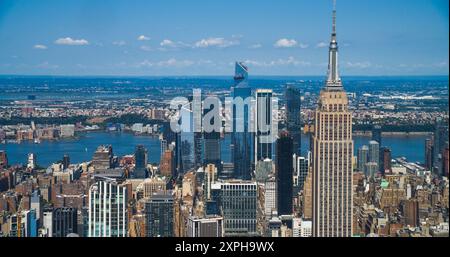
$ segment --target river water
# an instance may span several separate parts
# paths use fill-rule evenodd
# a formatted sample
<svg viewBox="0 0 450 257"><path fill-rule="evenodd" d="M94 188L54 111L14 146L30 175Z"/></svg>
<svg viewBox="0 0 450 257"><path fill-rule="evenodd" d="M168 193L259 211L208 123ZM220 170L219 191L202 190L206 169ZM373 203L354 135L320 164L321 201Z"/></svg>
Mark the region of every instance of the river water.
<svg viewBox="0 0 450 257"><path fill-rule="evenodd" d="M35 144L31 141L26 141L19 144L0 144L0 150L6 150L10 164L26 163L28 153L35 153L37 158L37 163L44 167L62 159L64 154L69 154L72 163L77 163L91 160L94 152L99 145L105 144L112 145L114 154L120 156L133 153L136 145L141 144L145 146L148 150L149 162L154 163L159 163L160 157L160 143L158 137L144 136L138 136L128 133L88 132L79 134L77 138L52 141L43 141L39 144ZM402 157L406 157L409 161L420 162L424 162L424 144L427 136L423 135L413 136L403 136L397 135L383 137L382 141L383 145L391 148L393 158ZM221 148L222 160L229 163L231 158L230 149L230 136L227 135L222 141ZM354 136L355 146L355 155L358 148L364 144L368 144L370 137ZM309 147L309 138L306 136L302 136L302 152L306 151Z"/></svg>

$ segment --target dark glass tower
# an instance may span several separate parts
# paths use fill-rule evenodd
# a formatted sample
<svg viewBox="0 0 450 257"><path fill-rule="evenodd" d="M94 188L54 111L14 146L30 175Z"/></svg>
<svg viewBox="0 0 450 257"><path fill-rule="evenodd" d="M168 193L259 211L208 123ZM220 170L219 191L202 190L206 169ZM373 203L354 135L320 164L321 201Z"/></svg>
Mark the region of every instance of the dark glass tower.
<svg viewBox="0 0 450 257"><path fill-rule="evenodd" d="M293 153L293 139L286 130L280 133L280 137L277 141L277 183L278 215L291 215L293 211L293 205L292 201L293 195L293 163L292 159Z"/></svg>
<svg viewBox="0 0 450 257"><path fill-rule="evenodd" d="M249 122L248 115L251 107L245 104L242 118L237 116L237 111L235 106L233 106L233 120L232 143L232 159L234 166L234 177L242 179L250 179L251 175L251 167L253 151L252 134L249 128ZM242 63L236 61L235 68L234 85L232 88L232 97L235 98L241 97L244 101L249 97L251 97L252 93L251 89L248 85L248 68ZM240 132L237 131L237 124L243 124L244 130Z"/></svg>
<svg viewBox="0 0 450 257"><path fill-rule="evenodd" d="M63 169L67 169L69 167L70 163L70 158L68 154L65 154L63 157L62 164L63 162Z"/></svg>
<svg viewBox="0 0 450 257"><path fill-rule="evenodd" d="M297 156L301 156L301 118L300 111L301 105L300 98L300 94L299 90L292 86L288 86L285 91L286 105L286 118L287 122L286 127L293 139L293 151Z"/></svg>
<svg viewBox="0 0 450 257"><path fill-rule="evenodd" d="M379 125L374 125L372 129L372 140L375 141L379 143L380 149L382 146L382 127Z"/></svg>
<svg viewBox="0 0 450 257"><path fill-rule="evenodd" d="M255 166L257 161L261 161L267 159L274 160L275 151L274 146L274 139L276 135L273 135L274 131L272 130L273 122L273 112L272 108L273 92L271 89L257 89L255 94L256 96L256 123L255 128L257 128L255 135ZM268 126L270 130L265 131L264 127ZM271 141L266 139L271 138Z"/></svg>
<svg viewBox="0 0 450 257"><path fill-rule="evenodd" d="M218 131L206 132L205 130L203 137L203 141L204 143L203 148L204 154L203 165L205 166L208 164L213 164L217 167L219 174L221 171L221 167L220 136L220 132ZM212 111L217 112L213 115L219 115L220 110L217 105L217 107L213 109L207 108L205 106L204 112L204 116Z"/></svg>
<svg viewBox="0 0 450 257"><path fill-rule="evenodd" d="M434 164L434 172L439 175L444 175L444 171L442 163L443 160L444 150L448 147L449 143L449 132L448 119L446 122L445 120L441 118L437 118L436 120L434 136L433 160Z"/></svg>
<svg viewBox="0 0 450 257"><path fill-rule="evenodd" d="M143 145L139 145L136 147L135 154L135 164L134 177L137 178L146 178L147 155L147 151L144 147Z"/></svg>

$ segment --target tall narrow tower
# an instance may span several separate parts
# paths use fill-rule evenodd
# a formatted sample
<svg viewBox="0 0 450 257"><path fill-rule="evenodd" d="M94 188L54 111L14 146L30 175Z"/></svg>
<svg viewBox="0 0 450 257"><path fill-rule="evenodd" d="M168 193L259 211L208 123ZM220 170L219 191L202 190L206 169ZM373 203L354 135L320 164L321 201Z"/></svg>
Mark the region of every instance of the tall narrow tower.
<svg viewBox="0 0 450 257"><path fill-rule="evenodd" d="M251 178L252 167L251 163L253 151L252 133L249 126L248 114L251 110L249 105L244 106L243 115L238 117L238 111L233 104L233 131L231 136L232 146L232 161L234 165L234 178L244 179L247 180ZM234 85L232 88L232 94L233 98L240 98L244 101L252 95L252 91L248 84L248 67L241 62L236 62L235 67ZM239 125L243 125L243 131L236 131Z"/></svg>
<svg viewBox="0 0 450 257"><path fill-rule="evenodd" d="M329 50L328 75L325 87L321 91L315 115L315 129L313 139L313 159L312 163L313 169L313 236L324 237L347 237L352 235L352 210L353 206L352 185L352 161L353 151L352 128L352 115L348 108L348 100L338 73L338 45L336 39L336 11L333 7L333 22L331 40Z"/></svg>

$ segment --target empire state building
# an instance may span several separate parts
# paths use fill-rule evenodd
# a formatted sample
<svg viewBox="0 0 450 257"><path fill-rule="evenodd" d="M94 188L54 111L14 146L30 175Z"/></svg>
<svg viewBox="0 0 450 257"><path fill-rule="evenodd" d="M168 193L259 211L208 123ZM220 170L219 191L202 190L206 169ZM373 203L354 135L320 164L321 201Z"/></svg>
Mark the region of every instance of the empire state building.
<svg viewBox="0 0 450 257"><path fill-rule="evenodd" d="M338 70L338 45L336 39L336 12L334 7L331 41L329 49L328 75L325 87L321 90L315 115L315 126L313 140L313 159L312 163L313 181L313 236L320 237L347 237L352 235L352 210L353 206L352 185L352 159L353 151L352 128L352 115L348 108L348 101L346 93L343 88L341 79Z"/></svg>

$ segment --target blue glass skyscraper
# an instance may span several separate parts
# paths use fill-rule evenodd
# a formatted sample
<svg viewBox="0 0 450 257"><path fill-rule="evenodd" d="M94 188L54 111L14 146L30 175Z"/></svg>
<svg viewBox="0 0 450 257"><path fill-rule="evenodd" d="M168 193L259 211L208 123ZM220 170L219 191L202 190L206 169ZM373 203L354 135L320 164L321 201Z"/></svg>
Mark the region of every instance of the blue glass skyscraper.
<svg viewBox="0 0 450 257"><path fill-rule="evenodd" d="M232 143L232 158L234 166L234 177L242 179L251 179L251 167L252 161L251 159L253 152L252 134L249 127L249 116L250 106L245 104L243 114L241 117L237 117L237 113L236 106L233 105L233 120ZM241 98L245 101L249 97L251 97L252 93L251 89L248 85L248 69L242 62L236 62L235 67L234 85L232 88L232 98ZM243 124L244 130L238 132L237 129L238 124Z"/></svg>
<svg viewBox="0 0 450 257"><path fill-rule="evenodd" d="M176 143L177 147L176 152L178 165L177 163L177 172L182 174L194 168L196 163L195 158L195 135L193 131L194 126L193 121L193 113L191 109L191 102L181 108L181 131L177 135L177 141Z"/></svg>

